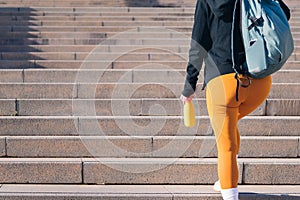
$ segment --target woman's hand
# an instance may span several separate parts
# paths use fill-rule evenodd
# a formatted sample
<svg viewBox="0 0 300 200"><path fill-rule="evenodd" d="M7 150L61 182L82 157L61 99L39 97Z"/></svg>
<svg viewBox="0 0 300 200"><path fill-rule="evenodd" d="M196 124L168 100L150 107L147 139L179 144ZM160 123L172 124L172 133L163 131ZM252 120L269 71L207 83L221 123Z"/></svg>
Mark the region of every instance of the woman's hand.
<svg viewBox="0 0 300 200"><path fill-rule="evenodd" d="M186 97L182 95L181 94L180 98L183 103L184 104L188 102L192 101L193 97L194 99L194 94L190 95L192 96Z"/></svg>

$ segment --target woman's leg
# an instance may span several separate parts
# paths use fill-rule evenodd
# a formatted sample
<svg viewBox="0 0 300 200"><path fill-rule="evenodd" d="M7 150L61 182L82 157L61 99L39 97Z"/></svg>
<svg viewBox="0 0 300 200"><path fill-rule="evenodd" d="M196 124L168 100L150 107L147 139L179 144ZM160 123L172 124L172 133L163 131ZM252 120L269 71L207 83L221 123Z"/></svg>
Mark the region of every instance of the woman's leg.
<svg viewBox="0 0 300 200"><path fill-rule="evenodd" d="M261 79L252 80L252 84L247 89L247 97L244 102L240 104L239 109L238 120L242 119L245 115L246 116L255 110L258 106L262 104L263 102L267 97L271 88L272 82L272 78L273 77L269 76L267 78ZM238 128L237 129L238 147L237 154L238 154L240 147L240 134Z"/></svg>
<svg viewBox="0 0 300 200"><path fill-rule="evenodd" d="M207 105L210 118L214 132L215 133L218 151L218 171L221 187L223 189L237 188L238 176L238 169L236 160L236 156L239 148L239 138L237 133L237 127L239 108L239 102L235 102L235 89L236 81L234 78L234 74L228 74L216 78L212 80L208 83L206 92Z"/></svg>
<svg viewBox="0 0 300 200"><path fill-rule="evenodd" d="M237 102L235 98L236 92L236 79L234 78L234 74L228 74L216 78L210 81L207 87L207 106L212 125L215 133L218 150L218 172L222 189L237 188L238 178L238 169L236 159L236 155L238 154L240 146L240 136L237 125L239 119L247 115L257 108L265 99L269 93L272 81L270 76L263 79L256 80L252 80L252 83L249 87L245 88L240 87L239 92L239 97L240 101Z"/></svg>
<svg viewBox="0 0 300 200"><path fill-rule="evenodd" d="M252 84L247 88L247 98L241 104L239 107L239 114L238 118L239 120L245 116L246 116L252 112L260 105L264 102L268 95L270 91L272 83L272 77L270 76L267 77L262 79L256 79L252 80Z"/></svg>

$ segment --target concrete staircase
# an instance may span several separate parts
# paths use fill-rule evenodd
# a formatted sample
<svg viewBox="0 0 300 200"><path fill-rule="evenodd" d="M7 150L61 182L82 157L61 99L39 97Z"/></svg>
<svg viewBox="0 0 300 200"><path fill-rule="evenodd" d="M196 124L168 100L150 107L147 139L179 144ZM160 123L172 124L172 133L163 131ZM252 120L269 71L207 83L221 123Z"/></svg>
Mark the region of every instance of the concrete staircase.
<svg viewBox="0 0 300 200"><path fill-rule="evenodd" d="M0 199L77 199L89 200L94 199L221 199L221 195L212 191L212 185L217 179L217 154L213 135L207 115L204 92L198 91L194 102L197 113L197 126L190 129L184 127L182 117L182 105L178 98L181 92L185 75L190 36L193 22L194 0L139 1L77 0L0 0L0 69L0 185ZM285 1L292 9L291 25L295 41L295 52L282 70L274 75L272 90L267 100L253 113L240 122L242 144L239 156L240 188L240 199L288 199L300 199L300 141L300 8L295 0Z"/></svg>

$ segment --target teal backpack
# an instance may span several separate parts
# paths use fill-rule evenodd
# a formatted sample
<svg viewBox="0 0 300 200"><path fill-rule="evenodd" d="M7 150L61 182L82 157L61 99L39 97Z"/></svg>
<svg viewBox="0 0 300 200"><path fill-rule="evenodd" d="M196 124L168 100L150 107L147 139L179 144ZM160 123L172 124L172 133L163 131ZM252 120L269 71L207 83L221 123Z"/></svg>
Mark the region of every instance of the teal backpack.
<svg viewBox="0 0 300 200"><path fill-rule="evenodd" d="M286 62L294 50L294 45L292 35L287 17L281 8L278 0L236 0L232 29L232 45L233 67L237 74L243 74L255 79L263 78L279 70ZM241 51L240 43L244 44Z"/></svg>

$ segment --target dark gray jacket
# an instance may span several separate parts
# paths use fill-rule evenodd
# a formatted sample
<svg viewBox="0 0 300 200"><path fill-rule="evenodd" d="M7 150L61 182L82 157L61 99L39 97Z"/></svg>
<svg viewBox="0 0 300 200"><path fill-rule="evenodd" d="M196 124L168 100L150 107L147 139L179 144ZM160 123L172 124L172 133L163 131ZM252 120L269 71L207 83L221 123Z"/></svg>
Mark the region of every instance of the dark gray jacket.
<svg viewBox="0 0 300 200"><path fill-rule="evenodd" d="M181 93L185 96L188 97L195 92L199 74L203 61L205 62L204 75L204 87L212 79L223 74L234 73L233 66L231 48L231 36L233 13L234 7L236 0L198 0L196 6L194 18L194 23L191 44L189 52L189 61L187 67L187 74L183 92ZM280 0L280 3L288 19L290 18L290 11L286 5ZM238 37L236 38L240 47L239 51L244 51L242 40L240 38L240 33L237 33ZM241 61L243 63L243 57Z"/></svg>

